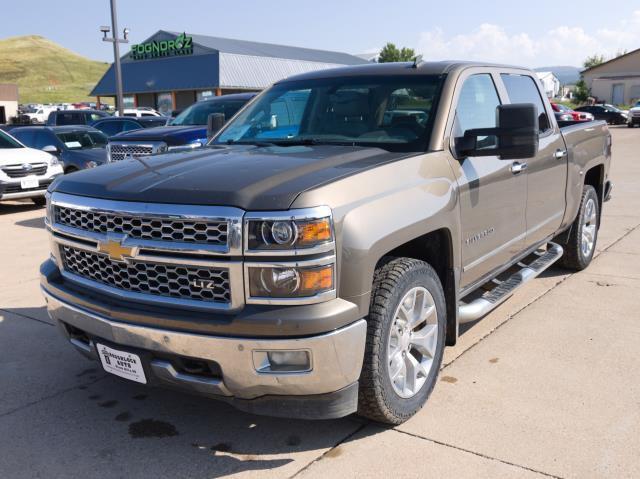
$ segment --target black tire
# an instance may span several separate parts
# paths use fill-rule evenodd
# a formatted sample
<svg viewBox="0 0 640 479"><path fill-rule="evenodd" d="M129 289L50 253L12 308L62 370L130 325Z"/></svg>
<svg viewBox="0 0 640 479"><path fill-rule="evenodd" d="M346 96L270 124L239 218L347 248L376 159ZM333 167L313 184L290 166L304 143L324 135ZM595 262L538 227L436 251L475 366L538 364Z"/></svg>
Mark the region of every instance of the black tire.
<svg viewBox="0 0 640 479"><path fill-rule="evenodd" d="M32 201L36 206L41 207L45 206L46 204L46 200L44 196L39 196L41 197L35 197L31 198Z"/></svg>
<svg viewBox="0 0 640 479"><path fill-rule="evenodd" d="M573 222L567 242L563 245L564 253L558 263L562 267L576 271L584 270L590 263L593 257L596 248L600 214L599 213L599 203L597 194L595 189L589 185L584 185L580 205L577 215ZM596 210L596 226L594 236L593 246L589 254L585 256L581 247L582 235L582 230L585 220L585 207L590 198L594 201Z"/></svg>
<svg viewBox="0 0 640 479"><path fill-rule="evenodd" d="M631 123L627 123L627 127L629 128L633 128L634 126L635 125Z"/></svg>
<svg viewBox="0 0 640 479"><path fill-rule="evenodd" d="M68 167L68 168L64 170L64 174L69 174L80 170L76 169L78 168L72 167Z"/></svg>
<svg viewBox="0 0 640 479"><path fill-rule="evenodd" d="M364 362L359 383L359 397L358 414L382 423L391 424L399 424L407 420L423 407L435 385L440 370L445 343L446 313L446 305L442 285L434 269L428 264L422 261L408 258L386 258L384 263L375 272L368 323ZM389 366L387 355L389 332L394 320L394 316L401 300L409 290L417 286L425 288L432 295L437 314L437 343L432 365L421 389L412 397L405 399L398 395L392 386L388 371Z"/></svg>

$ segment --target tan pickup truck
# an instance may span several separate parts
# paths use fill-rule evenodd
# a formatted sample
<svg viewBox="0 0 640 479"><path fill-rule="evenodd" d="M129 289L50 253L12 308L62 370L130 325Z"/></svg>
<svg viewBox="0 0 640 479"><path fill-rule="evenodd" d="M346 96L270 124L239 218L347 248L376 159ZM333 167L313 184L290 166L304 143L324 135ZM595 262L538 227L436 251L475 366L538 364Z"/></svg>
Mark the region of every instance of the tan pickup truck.
<svg viewBox="0 0 640 479"><path fill-rule="evenodd" d="M605 122L558 125L534 73L522 68L474 63L414 63L362 65L310 73L280 81L253 99L201 150L128 159L61 178L49 188L47 218L53 254L41 267L42 286L50 314L73 345L89 358L100 361L105 371L139 383L176 388L232 403L238 408L257 413L300 418L331 418L356 412L382 422L400 423L416 413L425 403L436 382L445 346L455 344L460 324L478 320L554 262L576 271L587 267L594 254L603 204L610 195L611 138Z"/></svg>

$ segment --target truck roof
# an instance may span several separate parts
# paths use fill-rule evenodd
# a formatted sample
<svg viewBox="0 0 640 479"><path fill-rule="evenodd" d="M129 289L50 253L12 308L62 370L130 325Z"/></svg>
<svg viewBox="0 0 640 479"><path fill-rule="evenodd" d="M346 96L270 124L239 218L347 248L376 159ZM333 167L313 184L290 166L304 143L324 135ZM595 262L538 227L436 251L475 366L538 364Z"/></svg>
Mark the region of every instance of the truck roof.
<svg viewBox="0 0 640 479"><path fill-rule="evenodd" d="M414 66L413 62L372 63L368 64L340 67L305 73L288 77L280 82L288 81L317 79L334 77L357 76L394 75L405 75L422 74L435 75L446 74L472 67L502 68L529 71L529 69L517 66L496 64L485 62L459 61L439 61L437 62L419 62Z"/></svg>

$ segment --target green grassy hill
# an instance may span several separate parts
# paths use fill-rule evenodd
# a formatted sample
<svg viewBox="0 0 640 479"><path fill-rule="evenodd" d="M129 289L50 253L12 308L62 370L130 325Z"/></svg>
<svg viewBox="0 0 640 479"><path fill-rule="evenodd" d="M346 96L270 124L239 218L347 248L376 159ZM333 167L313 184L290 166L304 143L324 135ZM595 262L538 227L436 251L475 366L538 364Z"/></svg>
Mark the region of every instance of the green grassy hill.
<svg viewBox="0 0 640 479"><path fill-rule="evenodd" d="M109 64L87 59L40 36L32 35L8 38L0 41L0 83L14 83L19 85L20 103L49 103L86 101L94 98L88 96L91 90L107 69Z"/></svg>

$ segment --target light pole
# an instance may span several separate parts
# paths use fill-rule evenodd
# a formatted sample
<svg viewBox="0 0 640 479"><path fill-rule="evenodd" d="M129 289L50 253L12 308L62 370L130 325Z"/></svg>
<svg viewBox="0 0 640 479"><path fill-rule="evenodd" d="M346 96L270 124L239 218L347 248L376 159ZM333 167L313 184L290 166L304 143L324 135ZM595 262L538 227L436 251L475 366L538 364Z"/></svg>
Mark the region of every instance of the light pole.
<svg viewBox="0 0 640 479"><path fill-rule="evenodd" d="M115 76L116 84L116 110L122 116L124 106L122 80L120 60L119 43L129 43L127 38L129 31L128 27L123 29L123 38L118 38L117 14L116 7L116 0L110 0L111 14L111 29L107 26L101 26L100 30L103 34L103 41L113 43ZM107 35L111 30L113 33L113 37L107 37Z"/></svg>

